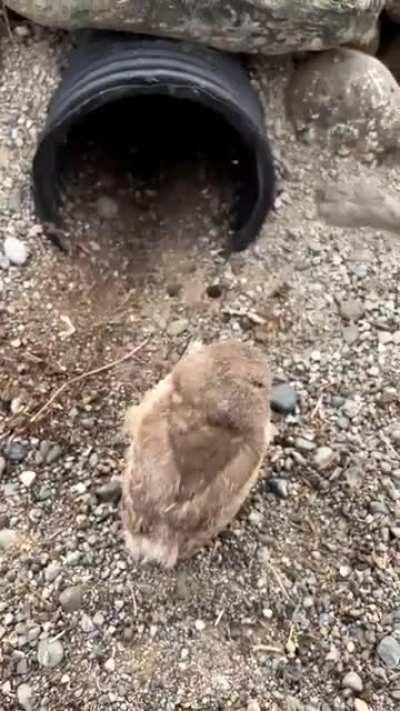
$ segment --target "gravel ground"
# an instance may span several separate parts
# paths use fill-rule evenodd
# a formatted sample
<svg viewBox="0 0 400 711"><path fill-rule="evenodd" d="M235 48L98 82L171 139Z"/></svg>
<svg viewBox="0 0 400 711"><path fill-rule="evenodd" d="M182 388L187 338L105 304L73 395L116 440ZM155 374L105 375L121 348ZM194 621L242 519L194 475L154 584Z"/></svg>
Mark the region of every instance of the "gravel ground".
<svg viewBox="0 0 400 711"><path fill-rule="evenodd" d="M337 158L296 142L284 118L284 89L291 67L289 60L265 61L256 69L268 110L268 128L279 163L281 189L276 210L255 247L227 261L220 250L226 235L225 198L209 166L188 166L150 188L123 185L111 169L104 171L104 154L82 164L67 207L71 250L66 257L44 238L35 220L30 195L30 162L68 44L66 35L28 28L1 42L0 113L0 241L13 237L3 247L17 264L10 264L0 251L0 708L57 711L193 709L259 711L393 711L400 707L400 397L400 241L381 233L327 228L315 219L314 189L328 178L351 182L361 170L351 157ZM119 482L125 444L119 431L125 408L170 369L194 337L209 341L228 334L260 344L273 365L276 436L265 464L264 476L233 526L208 549L173 572L133 567L122 545L118 510ZM400 187L400 170L388 164L375 167L384 184ZM89 376L104 365L113 366Z"/></svg>

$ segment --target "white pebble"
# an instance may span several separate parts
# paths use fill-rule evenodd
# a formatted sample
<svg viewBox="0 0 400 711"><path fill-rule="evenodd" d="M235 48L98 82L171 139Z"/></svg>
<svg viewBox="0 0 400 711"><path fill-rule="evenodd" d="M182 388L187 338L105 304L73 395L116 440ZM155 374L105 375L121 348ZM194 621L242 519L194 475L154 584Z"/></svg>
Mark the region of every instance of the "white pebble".
<svg viewBox="0 0 400 711"><path fill-rule="evenodd" d="M261 708L258 702L258 701L254 700L254 699L249 702L247 707L247 711L261 711Z"/></svg>
<svg viewBox="0 0 400 711"><path fill-rule="evenodd" d="M355 699L354 700L354 710L357 711L370 711L370 707L368 705L364 700L357 698Z"/></svg>
<svg viewBox="0 0 400 711"><path fill-rule="evenodd" d="M389 332L384 331L380 331L378 334L378 339L380 344L385 345L386 345L392 342L392 334Z"/></svg>
<svg viewBox="0 0 400 711"><path fill-rule="evenodd" d="M361 692L363 689L363 683L361 678L355 671L349 671L344 677L342 681L342 687L350 689L355 692Z"/></svg>
<svg viewBox="0 0 400 711"><path fill-rule="evenodd" d="M105 670L111 673L115 671L115 662L114 658L111 657L105 662L104 666Z"/></svg>
<svg viewBox="0 0 400 711"><path fill-rule="evenodd" d="M58 640L43 639L39 644L37 656L39 665L48 668L53 668L60 664L64 656L64 651L62 643Z"/></svg>
<svg viewBox="0 0 400 711"><path fill-rule="evenodd" d="M35 472L31 471L26 471L22 472L19 478L22 484L27 488L31 487L35 480L37 476Z"/></svg>
<svg viewBox="0 0 400 711"><path fill-rule="evenodd" d="M28 684L24 683L18 687L17 692L17 698L19 703L25 711L32 711L32 689Z"/></svg>
<svg viewBox="0 0 400 711"><path fill-rule="evenodd" d="M317 448L317 450L314 456L314 462L318 469L322 471L327 469L331 467L335 461L336 457L334 452L328 447L323 447Z"/></svg>
<svg viewBox="0 0 400 711"><path fill-rule="evenodd" d="M7 237L4 242L4 252L6 257L10 263L19 266L25 265L29 255L28 250L24 243L20 240L14 237Z"/></svg>
<svg viewBox="0 0 400 711"><path fill-rule="evenodd" d="M195 622L195 626L196 630L200 632L204 630L206 625L205 625L204 621L200 620L196 620Z"/></svg>
<svg viewBox="0 0 400 711"><path fill-rule="evenodd" d="M351 567L346 565L342 565L339 569L340 576L343 578L345 578L349 577L352 571L351 572Z"/></svg>

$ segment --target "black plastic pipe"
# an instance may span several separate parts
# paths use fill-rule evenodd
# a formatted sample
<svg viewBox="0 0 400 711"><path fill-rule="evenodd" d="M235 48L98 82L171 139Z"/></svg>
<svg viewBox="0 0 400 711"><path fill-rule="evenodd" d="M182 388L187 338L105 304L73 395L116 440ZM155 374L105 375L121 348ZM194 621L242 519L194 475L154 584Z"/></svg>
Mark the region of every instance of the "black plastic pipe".
<svg viewBox="0 0 400 711"><path fill-rule="evenodd" d="M36 209L41 221L55 225L60 224L60 204L64 190L66 150L70 133L82 120L113 103L122 100L157 96L189 101L219 116L236 135L239 147L240 161L233 214L232 233L230 248L236 251L244 250L257 236L266 217L273 205L275 182L273 159L266 136L262 106L246 72L238 59L206 48L177 41L106 32L89 32L72 52L68 68L50 103L46 126L40 138L33 164L33 190Z"/></svg>

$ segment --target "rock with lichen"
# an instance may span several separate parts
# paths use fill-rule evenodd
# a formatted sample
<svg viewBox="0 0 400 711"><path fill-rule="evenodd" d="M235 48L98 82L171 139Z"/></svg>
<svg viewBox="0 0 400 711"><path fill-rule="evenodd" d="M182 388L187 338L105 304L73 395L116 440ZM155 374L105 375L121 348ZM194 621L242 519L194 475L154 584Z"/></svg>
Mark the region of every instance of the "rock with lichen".
<svg viewBox="0 0 400 711"><path fill-rule="evenodd" d="M117 3L113 0L65 0L58 2L51 0L7 0L6 5L12 10L41 24L66 29L90 28L122 31L171 37L200 42L223 50L269 54L282 54L294 51L320 50L345 45L368 47L376 36L379 17L385 5L385 0L282 0L182 0L170 3L163 0L127 0Z"/></svg>

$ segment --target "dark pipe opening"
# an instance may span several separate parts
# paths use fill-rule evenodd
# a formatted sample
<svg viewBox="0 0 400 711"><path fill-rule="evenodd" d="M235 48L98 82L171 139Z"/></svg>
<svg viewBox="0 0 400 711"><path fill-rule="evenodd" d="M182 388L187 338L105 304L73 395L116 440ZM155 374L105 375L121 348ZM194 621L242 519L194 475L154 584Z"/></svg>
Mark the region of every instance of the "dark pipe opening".
<svg viewBox="0 0 400 711"><path fill-rule="evenodd" d="M181 42L109 33L95 32L87 35L71 56L70 64L51 102L46 126L38 146L33 165L34 198L37 211L43 221L55 224L59 219L59 207L71 176L84 154L103 153L137 184L145 182L162 183L180 167L184 170L198 162L206 162L220 178L221 186L231 190L231 234L228 246L234 250L245 249L256 237L273 204L275 184L274 164L266 136L261 104L242 65L237 59L215 51ZM86 139L87 149L81 148Z"/></svg>
<svg viewBox="0 0 400 711"><path fill-rule="evenodd" d="M230 221L232 229L240 229L257 197L255 181L248 180L248 176L256 173L254 154L244 143L239 133L221 116L212 111L189 100L177 99L166 96L149 96L121 99L101 107L87 115L71 127L65 142L60 148L58 159L61 180L67 193L71 192L83 169L91 173L94 181L107 180L114 187L117 176L134 191L142 189L158 191L178 177L191 179L194 172L205 185L207 179L220 187L220 197L230 203Z"/></svg>

